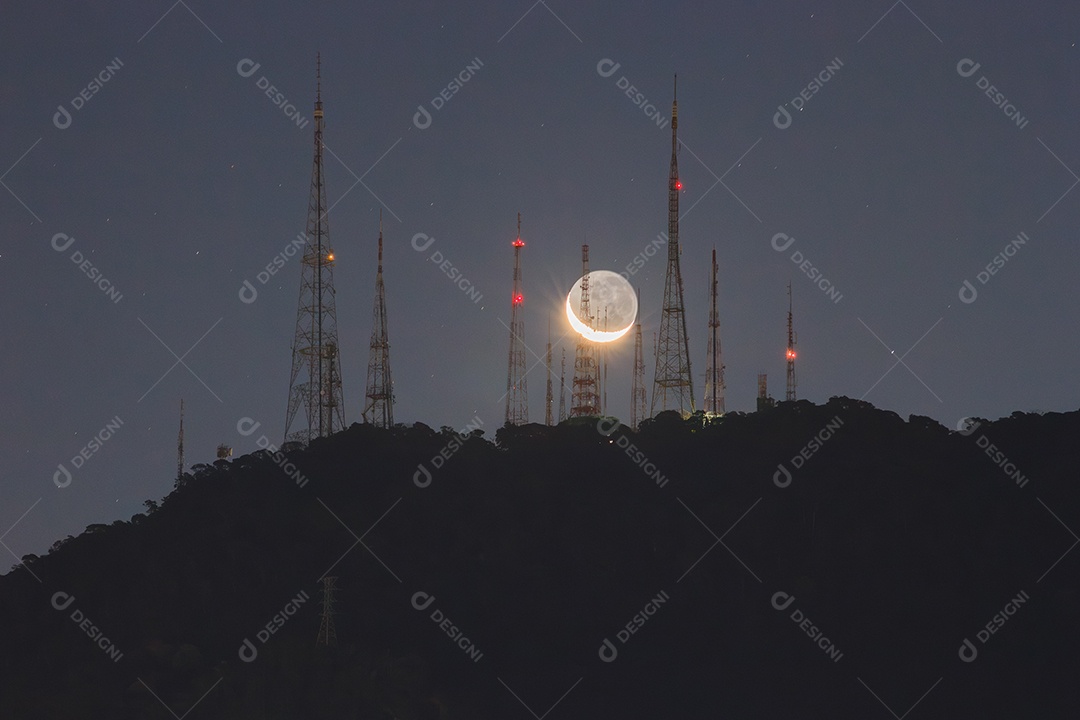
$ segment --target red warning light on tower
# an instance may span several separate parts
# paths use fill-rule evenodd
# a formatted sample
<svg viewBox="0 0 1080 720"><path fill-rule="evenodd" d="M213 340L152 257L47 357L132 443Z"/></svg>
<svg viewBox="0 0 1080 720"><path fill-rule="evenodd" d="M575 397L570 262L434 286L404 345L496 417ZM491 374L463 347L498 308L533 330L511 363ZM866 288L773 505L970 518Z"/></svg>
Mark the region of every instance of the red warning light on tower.
<svg viewBox="0 0 1080 720"><path fill-rule="evenodd" d="M676 180L675 185L676 190L681 190L683 186L681 182L681 180Z"/></svg>
<svg viewBox="0 0 1080 720"><path fill-rule="evenodd" d="M525 245L524 241L519 238L521 237L519 237L511 244L515 247L522 247Z"/></svg>
<svg viewBox="0 0 1080 720"><path fill-rule="evenodd" d="M786 356L788 360L792 360L796 358L796 352L792 349L789 348L787 351Z"/></svg>
<svg viewBox="0 0 1080 720"><path fill-rule="evenodd" d="M523 303L523 294L520 294L520 293L513 296L513 304L517 305Z"/></svg>

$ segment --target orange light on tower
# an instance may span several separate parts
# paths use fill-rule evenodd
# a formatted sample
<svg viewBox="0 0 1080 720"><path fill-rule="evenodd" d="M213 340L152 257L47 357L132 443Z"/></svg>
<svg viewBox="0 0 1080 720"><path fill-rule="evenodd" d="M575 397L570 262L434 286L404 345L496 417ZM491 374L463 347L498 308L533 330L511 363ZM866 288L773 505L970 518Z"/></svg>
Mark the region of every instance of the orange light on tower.
<svg viewBox="0 0 1080 720"><path fill-rule="evenodd" d="M787 384L785 396L786 401L793 401L797 400L796 386L797 382L796 378L795 367L796 353L794 349L797 342L797 338L793 328L792 297L791 281L788 282L789 308L787 322L787 352L786 356L787 360Z"/></svg>

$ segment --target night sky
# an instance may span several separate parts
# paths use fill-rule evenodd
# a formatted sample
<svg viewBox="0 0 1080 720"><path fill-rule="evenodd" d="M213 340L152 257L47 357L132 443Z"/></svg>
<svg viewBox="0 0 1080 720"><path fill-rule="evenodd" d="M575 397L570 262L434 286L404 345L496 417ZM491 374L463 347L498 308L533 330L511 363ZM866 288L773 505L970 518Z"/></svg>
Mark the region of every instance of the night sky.
<svg viewBox="0 0 1080 720"><path fill-rule="evenodd" d="M1080 210L1080 147L1075 140L1080 98L1076 3L776 2L761 10L734 3L501 3L470 7L440 3L232 3L21 3L5 7L0 125L0 291L3 295L0 533L11 563L93 523L128 517L173 488L180 398L185 398L187 463L212 462L219 442L247 454L263 432L277 443L283 426L301 268L295 255L264 284L257 277L305 226L311 171L316 52L321 52L328 190L347 423L359 421L367 366L380 210L385 224L385 274L397 421L460 428L478 416L490 438L503 421L515 218L522 213L525 328L532 366L542 357L551 318L557 367L564 346L574 358L561 302L580 273L580 244L589 242L592 268L622 271L666 229L672 76L678 74L683 273L695 391L700 405L704 384L710 251L718 250L720 315L729 412L754 410L757 372L769 373L770 395L783 398L788 281L794 292L800 398L820 403L841 394L907 415L929 415L951 428L964 416L995 418L1017 411L1065 411L1080 407L1074 320L1080 308L1073 289L1080 250L1068 241ZM640 290L646 347L657 330L665 267L662 248L629 278ZM629 418L633 334L612 349L609 412ZM53 475L111 421L120 428L59 489ZM528 374L531 421L543 421L543 364ZM430 257L436 251L475 289L472 299ZM236 431L244 416L262 424L250 437ZM245 279L259 292L254 302L240 301ZM650 397L654 358L646 351ZM280 91L284 109L261 88Z"/></svg>

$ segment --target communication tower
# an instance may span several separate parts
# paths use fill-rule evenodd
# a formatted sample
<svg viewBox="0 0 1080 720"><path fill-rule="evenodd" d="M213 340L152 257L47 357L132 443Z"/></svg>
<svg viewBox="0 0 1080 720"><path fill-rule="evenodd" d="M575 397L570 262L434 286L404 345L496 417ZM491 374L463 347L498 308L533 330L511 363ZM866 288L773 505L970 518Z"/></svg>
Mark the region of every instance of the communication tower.
<svg viewBox="0 0 1080 720"><path fill-rule="evenodd" d="M795 345L797 341L797 337L793 331L792 298L792 292L790 280L788 285L789 305L789 310L787 320L787 347L786 354L787 376L787 382L785 400L790 401L796 401L796 377L795 364L796 356Z"/></svg>
<svg viewBox="0 0 1080 720"><path fill-rule="evenodd" d="M177 479L183 478L184 458L184 430L183 426L184 412L184 402L181 398L180 413L180 423L178 437Z"/></svg>
<svg viewBox="0 0 1080 720"><path fill-rule="evenodd" d="M567 418L566 411L565 377L566 361L566 350L564 346L562 349L562 355L560 379L559 423Z"/></svg>
<svg viewBox="0 0 1080 720"><path fill-rule="evenodd" d="M757 375L758 381L757 410L760 411L774 406L775 402L773 398L769 397L767 393L767 376L764 372Z"/></svg>
<svg viewBox="0 0 1080 720"><path fill-rule="evenodd" d="M631 428L637 430L640 423L645 417L646 405L645 368L643 353L642 324L636 320L634 328L635 332L634 363L632 386L631 411Z"/></svg>
<svg viewBox="0 0 1080 720"><path fill-rule="evenodd" d="M323 111L321 99L321 58L317 57L317 88L314 112L314 154L306 233L306 244L301 262L302 278L292 352L288 405L285 427L285 440L309 441L314 438L327 436L344 428L345 424L342 391L333 269L335 256L329 243L326 195L323 161ZM301 427L292 428L302 407Z"/></svg>
<svg viewBox="0 0 1080 720"><path fill-rule="evenodd" d="M695 411L695 406L680 266L679 225L679 194L683 187L678 175L677 154L677 94L673 104L671 121L672 135L672 150L669 177L668 210L668 258L650 416L664 410L676 410L685 417Z"/></svg>
<svg viewBox="0 0 1080 720"><path fill-rule="evenodd" d="M720 334L720 326L717 303L717 286L718 266L716 260L716 251L714 247L712 254L711 296L711 307L709 323L709 333L704 405L704 412L709 415L723 415L725 411L724 393L725 389L724 378L724 365L722 361Z"/></svg>
<svg viewBox="0 0 1080 720"><path fill-rule="evenodd" d="M554 425L553 408L553 382L552 349L550 320L549 318L548 329L548 339L546 347L546 376L545 421L546 425L550 426Z"/></svg>
<svg viewBox="0 0 1080 720"><path fill-rule="evenodd" d="M369 363L367 372L366 403L362 416L365 422L379 427L388 429L393 427L393 385L390 364L387 315L383 274L383 239L381 210L378 243L378 262L376 280L376 288L373 311L373 324L370 342Z"/></svg>
<svg viewBox="0 0 1080 720"><path fill-rule="evenodd" d="M523 299L521 269L521 251L525 244L520 236L521 215L518 213L517 223L518 233L512 244L514 248L514 266L512 304L510 328L505 424L520 425L528 423L528 410L526 376L527 370L524 337Z"/></svg>
<svg viewBox="0 0 1080 720"><path fill-rule="evenodd" d="M596 361L594 342L579 333L576 350L570 415L574 417L598 416L600 412L598 391L598 369ZM594 328L593 318L590 307L589 290L588 245L584 243L582 250L583 276L581 282L581 296L579 310L577 318L590 329Z"/></svg>
<svg viewBox="0 0 1080 720"><path fill-rule="evenodd" d="M322 593L323 597L320 625L316 642L316 646L333 646L337 644L336 626L334 619L335 612L334 607L336 600L336 576L322 577L323 587Z"/></svg>

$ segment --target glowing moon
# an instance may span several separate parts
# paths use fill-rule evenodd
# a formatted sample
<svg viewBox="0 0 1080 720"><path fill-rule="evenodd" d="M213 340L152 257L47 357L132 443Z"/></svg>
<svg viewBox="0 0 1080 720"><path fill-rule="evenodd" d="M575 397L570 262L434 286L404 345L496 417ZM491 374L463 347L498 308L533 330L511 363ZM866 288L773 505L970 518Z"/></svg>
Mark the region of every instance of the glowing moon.
<svg viewBox="0 0 1080 720"><path fill-rule="evenodd" d="M594 317L592 326L604 327L605 310L607 317L607 326L619 329L607 331L596 329L580 319L576 314L580 306L582 278L577 281L568 294L566 305L567 317L573 329L587 339L596 342L611 342L620 338L632 328L637 317L638 305L636 292L627 280L617 273L605 270L599 270L588 273L590 309Z"/></svg>

